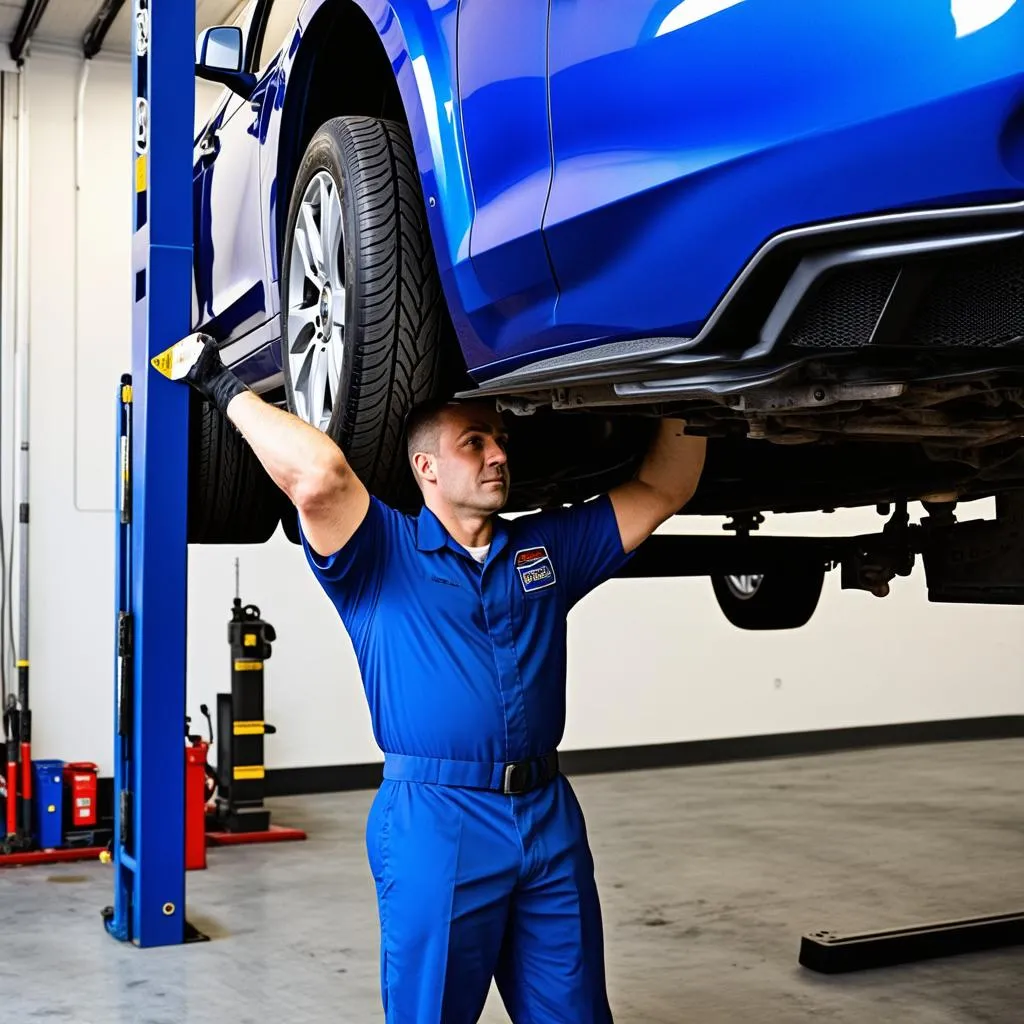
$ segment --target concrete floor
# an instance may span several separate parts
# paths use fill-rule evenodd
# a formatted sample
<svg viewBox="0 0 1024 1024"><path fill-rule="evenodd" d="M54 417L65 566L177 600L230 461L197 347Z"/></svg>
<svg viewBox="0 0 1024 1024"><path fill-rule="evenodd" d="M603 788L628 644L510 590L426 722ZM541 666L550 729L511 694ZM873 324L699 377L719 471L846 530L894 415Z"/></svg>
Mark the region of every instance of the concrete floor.
<svg viewBox="0 0 1024 1024"><path fill-rule="evenodd" d="M588 818L605 910L609 993L618 1024L703 1024L898 1021L902 1024L1024 1021L1024 947L851 976L824 977L802 970L796 960L801 934L821 928L846 931L1024 908L1024 741L993 741L580 778L574 783ZM190 919L215 939L205 945L142 951L118 944L103 933L99 913L111 893L110 869L96 863L0 870L0 1002L5 1020L20 1022L47 1019L88 1024L241 1024L278 1019L291 1023L379 1021L377 914L362 840L370 793L356 793L274 801L275 821L306 828L313 838L305 844L211 850L209 871L189 875ZM483 1021L508 1021L493 991Z"/></svg>

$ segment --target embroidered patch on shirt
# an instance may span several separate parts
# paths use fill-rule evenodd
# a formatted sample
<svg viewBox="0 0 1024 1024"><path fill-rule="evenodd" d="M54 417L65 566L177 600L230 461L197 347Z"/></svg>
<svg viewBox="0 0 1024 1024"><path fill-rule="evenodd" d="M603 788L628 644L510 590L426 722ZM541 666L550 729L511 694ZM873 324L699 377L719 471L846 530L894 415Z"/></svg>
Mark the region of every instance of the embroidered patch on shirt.
<svg viewBox="0 0 1024 1024"><path fill-rule="evenodd" d="M460 584L455 581L440 577L436 575L431 575L431 581L436 583L443 584L450 587L459 588Z"/></svg>
<svg viewBox="0 0 1024 1024"><path fill-rule="evenodd" d="M552 586L556 583L556 577L550 557L545 547L540 546L515 552L514 564L519 576L524 592L528 593Z"/></svg>

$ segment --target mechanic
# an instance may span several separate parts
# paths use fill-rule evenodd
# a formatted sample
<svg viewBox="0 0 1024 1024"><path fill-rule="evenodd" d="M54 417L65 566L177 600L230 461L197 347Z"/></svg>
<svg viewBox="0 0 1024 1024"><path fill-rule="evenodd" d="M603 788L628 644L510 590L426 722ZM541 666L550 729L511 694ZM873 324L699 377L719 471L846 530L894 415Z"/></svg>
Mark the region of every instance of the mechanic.
<svg viewBox="0 0 1024 1024"><path fill-rule="evenodd" d="M186 378L237 426L267 471L296 507L308 561L346 626L357 656L376 741L385 753L384 780L370 811L365 838L377 892L381 934L381 988L386 1020L406 1024L460 1024L479 1020L493 977L515 1024L611 1021L605 979L601 914L583 814L556 758L565 718L567 613L581 598L625 564L628 554L691 498L704 465L705 440L685 435L681 420L662 420L636 477L591 502L506 520L497 516L509 493L507 433L493 402L434 402L415 409L407 424L409 458L425 504L418 516L404 515L371 497L331 438L298 418L261 400L225 367L208 341Z"/></svg>

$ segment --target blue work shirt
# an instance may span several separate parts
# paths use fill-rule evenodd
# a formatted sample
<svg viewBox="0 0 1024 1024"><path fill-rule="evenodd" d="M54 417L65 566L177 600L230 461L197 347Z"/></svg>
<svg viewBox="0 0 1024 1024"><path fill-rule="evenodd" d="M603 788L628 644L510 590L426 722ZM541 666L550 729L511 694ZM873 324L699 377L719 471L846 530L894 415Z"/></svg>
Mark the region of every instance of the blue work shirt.
<svg viewBox="0 0 1024 1024"><path fill-rule="evenodd" d="M546 511L509 520L495 517L492 543L483 566L451 537L433 513L424 507L418 516L405 515L372 498L365 518L347 544L338 553L322 558L302 539L310 565L340 614L356 653L377 744L386 753L483 762L505 762L540 756L555 749L563 736L565 715L567 613L580 599L627 563L610 498L604 496L572 508Z"/></svg>

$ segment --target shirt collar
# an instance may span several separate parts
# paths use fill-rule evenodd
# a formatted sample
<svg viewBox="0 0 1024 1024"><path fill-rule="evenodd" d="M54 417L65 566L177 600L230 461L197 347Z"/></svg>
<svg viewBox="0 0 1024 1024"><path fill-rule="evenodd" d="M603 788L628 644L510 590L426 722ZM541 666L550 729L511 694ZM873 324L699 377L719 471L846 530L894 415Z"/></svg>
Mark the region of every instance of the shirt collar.
<svg viewBox="0 0 1024 1024"><path fill-rule="evenodd" d="M449 534L439 520L425 504L421 509L417 519L417 546L420 551L429 552L436 551L446 546Z"/></svg>
<svg viewBox="0 0 1024 1024"><path fill-rule="evenodd" d="M435 552L449 545L453 550L465 552L465 549L452 540L448 532L440 521L428 507L424 505L417 516L417 548L424 552ZM493 536L487 562L491 561L507 544L507 523L499 516L495 516L493 522Z"/></svg>

